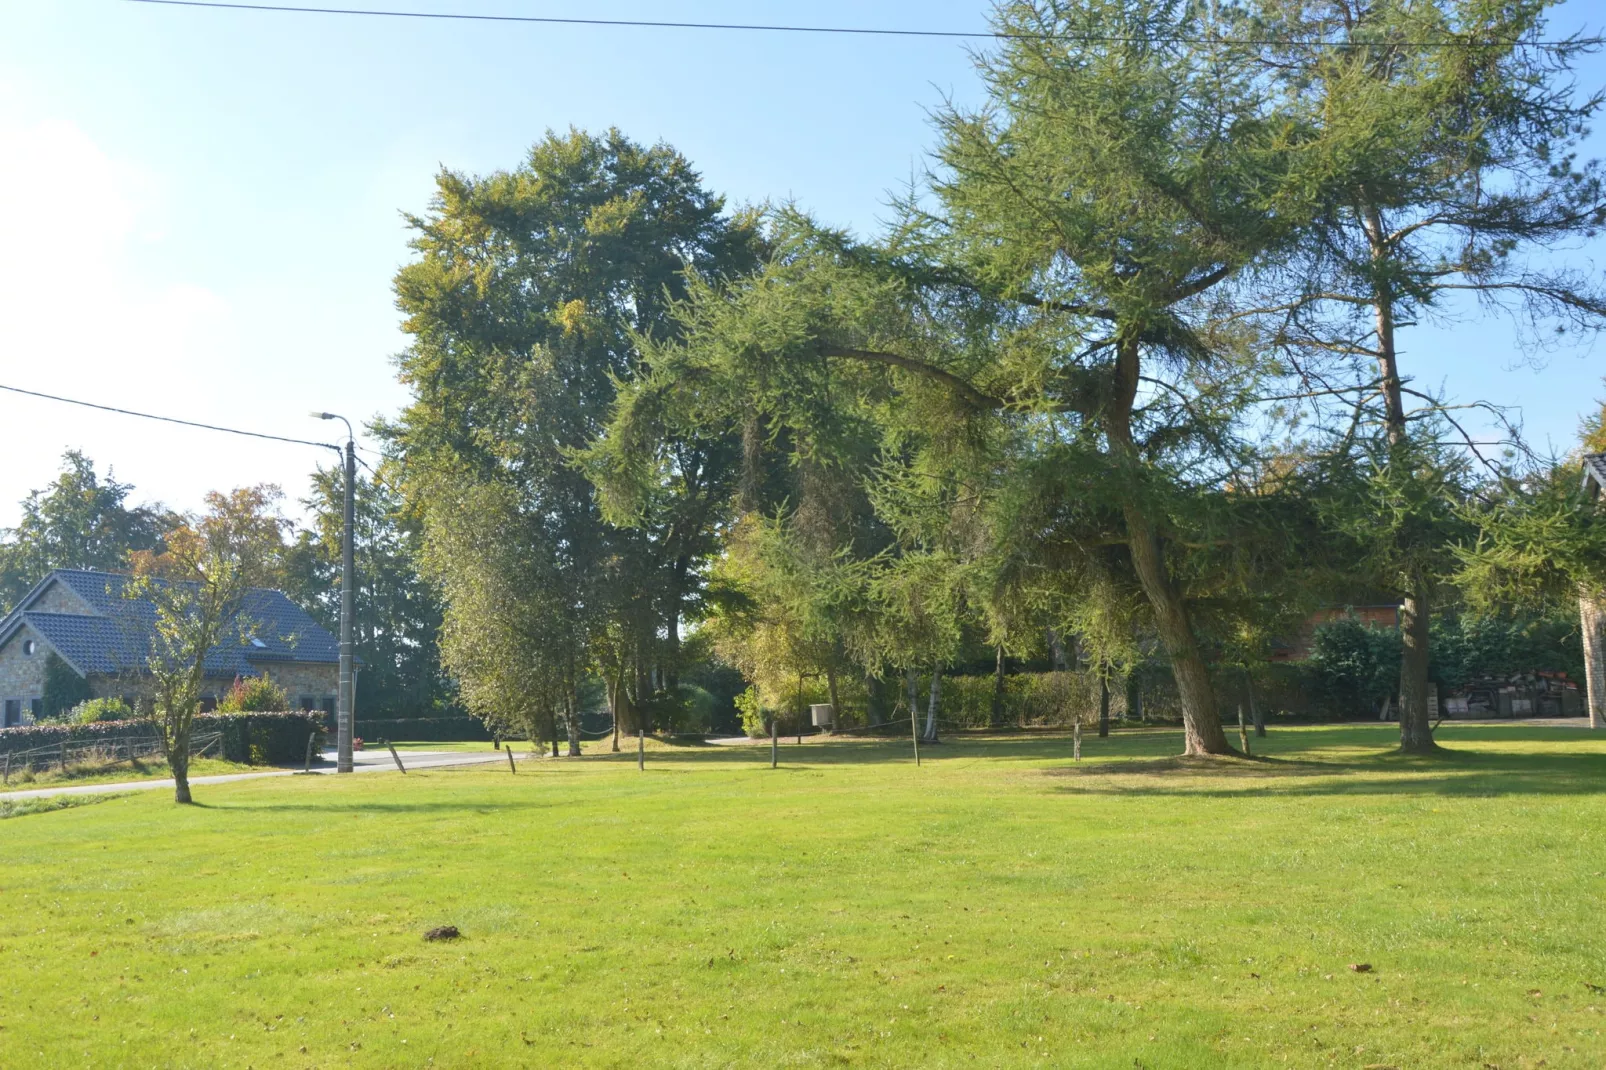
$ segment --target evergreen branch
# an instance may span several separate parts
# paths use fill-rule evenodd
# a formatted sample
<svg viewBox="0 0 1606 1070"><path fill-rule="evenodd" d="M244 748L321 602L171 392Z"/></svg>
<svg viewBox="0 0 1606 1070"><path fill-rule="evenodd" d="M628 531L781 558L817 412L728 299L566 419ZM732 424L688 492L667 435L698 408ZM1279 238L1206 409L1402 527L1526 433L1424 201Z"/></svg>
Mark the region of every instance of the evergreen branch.
<svg viewBox="0 0 1606 1070"><path fill-rule="evenodd" d="M899 354L838 346L820 345L819 352L822 357L837 357L893 366L942 383L951 389L971 406L978 409L1000 409L1007 406L1004 400L983 392L963 378L927 362Z"/></svg>

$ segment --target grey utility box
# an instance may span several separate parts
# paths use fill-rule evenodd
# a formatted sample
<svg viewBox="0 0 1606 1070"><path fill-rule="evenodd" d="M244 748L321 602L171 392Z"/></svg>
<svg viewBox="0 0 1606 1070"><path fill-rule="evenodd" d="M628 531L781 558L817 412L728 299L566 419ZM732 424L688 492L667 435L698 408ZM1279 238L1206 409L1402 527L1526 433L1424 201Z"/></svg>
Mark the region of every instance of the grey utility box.
<svg viewBox="0 0 1606 1070"><path fill-rule="evenodd" d="M824 704L814 704L810 706L813 726L817 728L830 727L834 721L834 708L830 703Z"/></svg>

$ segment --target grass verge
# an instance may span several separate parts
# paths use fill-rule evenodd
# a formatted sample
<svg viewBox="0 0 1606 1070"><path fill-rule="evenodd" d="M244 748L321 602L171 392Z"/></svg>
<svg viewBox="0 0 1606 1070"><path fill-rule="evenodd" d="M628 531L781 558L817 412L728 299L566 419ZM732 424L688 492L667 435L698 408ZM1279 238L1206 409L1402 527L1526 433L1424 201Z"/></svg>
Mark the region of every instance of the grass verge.
<svg viewBox="0 0 1606 1070"><path fill-rule="evenodd" d="M104 802L114 796L101 794L79 794L75 795L13 800L0 799L0 819L19 817L67 809Z"/></svg>
<svg viewBox="0 0 1606 1070"><path fill-rule="evenodd" d="M12 772L0 792L22 790L62 785L87 785L171 778L172 772L165 760L157 758L109 763L71 763L63 770L57 767L40 770ZM190 778L236 773L269 771L270 767L248 765L217 759L201 758L191 760L189 771Z"/></svg>

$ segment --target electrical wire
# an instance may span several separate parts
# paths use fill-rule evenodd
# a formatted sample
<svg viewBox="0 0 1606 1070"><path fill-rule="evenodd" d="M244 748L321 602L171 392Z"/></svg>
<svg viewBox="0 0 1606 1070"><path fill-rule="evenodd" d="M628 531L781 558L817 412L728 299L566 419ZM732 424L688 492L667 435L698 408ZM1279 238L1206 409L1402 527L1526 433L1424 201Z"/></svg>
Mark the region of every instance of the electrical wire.
<svg viewBox="0 0 1606 1070"><path fill-rule="evenodd" d="M251 431L131 410L0 384L0 390L63 403L156 421L262 439L329 449L339 452L341 447L334 444Z"/></svg>
<svg viewBox="0 0 1606 1070"><path fill-rule="evenodd" d="M1195 37L1137 37L992 30L975 31L737 23L726 23L489 14L347 8L225 2L221 0L126 0L130 2L188 8L204 8L260 12L556 25L780 33L944 39L1046 40L1102 44L1191 44L1307 47L1345 49L1383 48L1552 47L1577 43L1568 41L1474 40L1409 41L1298 41L1283 39L1243 39Z"/></svg>

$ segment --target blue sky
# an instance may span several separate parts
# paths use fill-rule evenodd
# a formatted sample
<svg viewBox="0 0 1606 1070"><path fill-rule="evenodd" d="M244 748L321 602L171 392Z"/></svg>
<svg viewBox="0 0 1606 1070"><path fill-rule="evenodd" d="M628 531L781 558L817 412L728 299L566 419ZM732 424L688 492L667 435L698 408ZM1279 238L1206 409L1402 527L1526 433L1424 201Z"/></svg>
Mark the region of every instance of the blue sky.
<svg viewBox="0 0 1606 1070"><path fill-rule="evenodd" d="M635 139L671 141L734 203L791 198L829 222L872 231L892 190L921 168L932 139L926 111L949 93L966 102L978 92L963 45L957 41L440 22L182 9L102 1L0 5L0 383L299 437L327 436L305 413L323 408L361 419L394 412L405 400L390 359L404 344L388 286L408 253L402 213L425 208L439 166L476 173L514 165L545 128L618 126ZM80 448L149 498L191 509L206 490L269 481L298 497L318 451L185 430L0 394L6 461L0 465L0 527L16 522L18 499L51 479L64 449ZM1505 325L1476 319L1447 328L1416 328L1404 343L1420 383L1522 407L1531 440L1565 449L1602 390L1600 353L1559 352L1539 371L1520 363ZM478 0L399 0L385 6L540 15L983 29L986 9L978 0L783 3ZM1573 0L1554 19L1558 31L1600 22L1591 5ZM1585 84L1606 84L1606 64L1594 59Z"/></svg>

